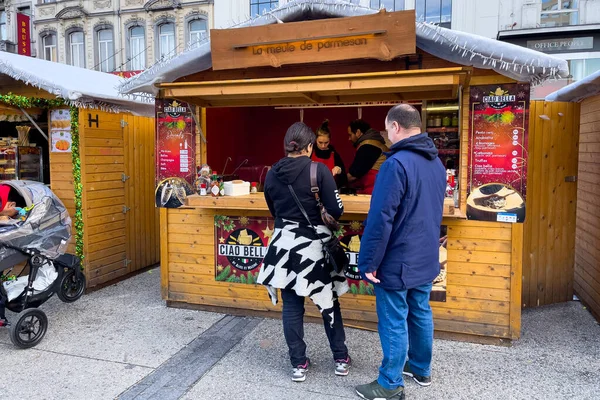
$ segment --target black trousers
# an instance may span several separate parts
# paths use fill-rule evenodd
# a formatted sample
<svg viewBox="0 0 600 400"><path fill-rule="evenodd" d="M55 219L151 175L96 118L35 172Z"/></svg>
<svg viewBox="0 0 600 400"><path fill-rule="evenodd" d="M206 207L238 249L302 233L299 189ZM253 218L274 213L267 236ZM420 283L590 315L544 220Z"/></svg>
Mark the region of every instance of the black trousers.
<svg viewBox="0 0 600 400"><path fill-rule="evenodd" d="M303 319L305 311L304 305L305 297L299 296L293 290L287 289L282 289L281 294L283 305L283 311L282 315L284 335L288 346L290 359L292 366L304 365L307 359L306 354L306 344L304 341L304 323ZM348 350L345 343L345 334L339 302L336 300L334 303L334 322L333 326L324 321L324 326L333 356L334 360L341 359L345 359L348 355Z"/></svg>

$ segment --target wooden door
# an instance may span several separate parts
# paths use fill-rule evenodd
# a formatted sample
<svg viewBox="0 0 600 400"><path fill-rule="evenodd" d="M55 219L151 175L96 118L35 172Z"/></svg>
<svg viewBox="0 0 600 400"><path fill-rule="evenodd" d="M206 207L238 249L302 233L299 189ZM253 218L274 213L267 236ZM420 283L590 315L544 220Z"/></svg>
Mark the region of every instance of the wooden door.
<svg viewBox="0 0 600 400"><path fill-rule="evenodd" d="M155 132L154 119L122 114L124 128L125 182L126 225L125 232L127 239L127 264L128 272L133 272L158 263L160 259L159 226L159 215L154 203L155 149Z"/></svg>
<svg viewBox="0 0 600 400"><path fill-rule="evenodd" d="M524 307L533 307L572 300L573 293L576 212L579 120L579 104L571 103L532 101L530 110L529 145L529 156L526 205L527 214L524 228L523 275L523 286L522 299Z"/></svg>
<svg viewBox="0 0 600 400"><path fill-rule="evenodd" d="M80 109L79 119L80 133L81 177L83 187L82 204L84 223L84 240L85 268L89 288L109 282L128 273L127 262L124 206L126 200L125 187L122 178L125 171L124 141L120 115L96 110Z"/></svg>

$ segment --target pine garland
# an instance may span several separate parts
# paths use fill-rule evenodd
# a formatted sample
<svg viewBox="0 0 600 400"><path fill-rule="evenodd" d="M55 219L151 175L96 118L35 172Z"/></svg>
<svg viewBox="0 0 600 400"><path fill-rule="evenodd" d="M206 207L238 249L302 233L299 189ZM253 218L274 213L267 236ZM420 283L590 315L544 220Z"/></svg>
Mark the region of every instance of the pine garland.
<svg viewBox="0 0 600 400"><path fill-rule="evenodd" d="M51 99L38 98L34 98L18 95L13 94L9 92L7 95L0 94L0 102L14 107L29 108L48 108L64 106L65 104L65 100L59 98Z"/></svg>
<svg viewBox="0 0 600 400"><path fill-rule="evenodd" d="M83 186L81 180L81 164L80 153L79 130L79 108L73 106L70 107L71 125L72 150L73 179L75 198L75 213L74 220L75 232L76 254L80 259L83 266L84 254L84 223L82 209L82 198Z"/></svg>

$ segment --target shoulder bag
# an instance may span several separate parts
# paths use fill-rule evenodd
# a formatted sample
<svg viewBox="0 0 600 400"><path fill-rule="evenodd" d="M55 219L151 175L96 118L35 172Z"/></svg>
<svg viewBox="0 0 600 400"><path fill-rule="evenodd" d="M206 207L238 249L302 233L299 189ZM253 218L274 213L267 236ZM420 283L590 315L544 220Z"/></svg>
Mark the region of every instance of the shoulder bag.
<svg viewBox="0 0 600 400"><path fill-rule="evenodd" d="M320 238L317 229L312 223L291 185L288 185L289 190L297 205L303 215L321 242L326 262L337 274L343 272L349 267L349 261L343 248L342 247L338 238L332 235L329 241L325 242ZM311 191L314 193L324 224L333 232L339 228L337 221L328 213L322 203L318 194L319 190L317 182L317 164L313 162L310 169L311 181Z"/></svg>

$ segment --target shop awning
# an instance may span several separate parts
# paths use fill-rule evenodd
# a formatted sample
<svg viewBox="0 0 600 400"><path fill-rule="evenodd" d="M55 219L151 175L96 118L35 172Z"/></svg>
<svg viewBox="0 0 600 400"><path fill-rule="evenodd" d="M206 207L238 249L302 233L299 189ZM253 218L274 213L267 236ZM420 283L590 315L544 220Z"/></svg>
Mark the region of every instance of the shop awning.
<svg viewBox="0 0 600 400"><path fill-rule="evenodd" d="M447 29L437 26L416 21L416 44L418 48L436 57L461 65L491 70L518 81L538 84L548 79L566 78L569 74L567 61L563 60L523 47L463 32ZM210 40L206 39L195 48L186 51L170 59L161 61L142 73L124 82L119 88L122 93L135 94L158 94L158 84L173 82L183 77L210 69L212 65ZM344 0L292 0L270 12L233 27L236 28L286 23L309 20L358 16L373 14L379 12L370 8L356 5Z"/></svg>
<svg viewBox="0 0 600 400"><path fill-rule="evenodd" d="M166 97L184 100L204 107L284 105L299 105L391 101L402 101L432 99L457 99L459 87L468 83L472 68L463 67L424 70L419 70L315 76L199 82L188 82L166 83L161 85Z"/></svg>
<svg viewBox="0 0 600 400"><path fill-rule="evenodd" d="M38 93L34 90L25 91L27 96L34 97L58 97L64 99L68 104L84 108L97 108L115 112L128 111L139 115L154 116L154 98L139 97L135 100L119 93L116 87L124 80L115 75L25 56L0 51L0 80L3 95L11 91L18 94L17 89L26 85L39 89L45 93Z"/></svg>
<svg viewBox="0 0 600 400"><path fill-rule="evenodd" d="M547 101L578 102L585 100L587 98L600 95L600 71L598 71L581 80L564 87L548 95L545 99Z"/></svg>

